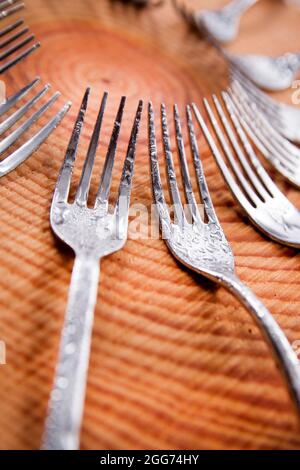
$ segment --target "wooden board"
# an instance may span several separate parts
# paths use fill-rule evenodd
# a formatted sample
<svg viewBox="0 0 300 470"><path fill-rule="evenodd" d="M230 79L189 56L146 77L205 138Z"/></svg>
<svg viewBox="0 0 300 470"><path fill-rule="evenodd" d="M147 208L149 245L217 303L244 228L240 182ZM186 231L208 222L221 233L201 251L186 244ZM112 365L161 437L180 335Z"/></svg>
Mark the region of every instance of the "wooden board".
<svg viewBox="0 0 300 470"><path fill-rule="evenodd" d="M60 127L32 157L15 171L0 180L0 340L6 342L8 364L0 366L0 449L26 449L39 448L49 392L51 385L73 261L73 254L54 239L49 226L49 208L57 175L84 88L90 84L93 88L86 129L75 175L76 184L101 94L105 88L110 92L98 160L99 171L120 95L125 93L128 97L113 187L115 191L137 99L152 100L156 109L163 100L170 111L172 103L177 102L181 111L187 102L196 101L226 85L226 66L213 51L185 26L167 1L161 8L137 10L116 1L100 0L27 0L26 22L42 43L41 49L5 76L9 94L39 75L62 93L59 105L69 98L74 102L73 108ZM247 313L229 293L180 267L171 256L162 240L129 240L124 250L103 260L94 331L81 443L82 449L217 449L300 449L300 432L287 392L264 341ZM199 132L199 142L205 170L216 209L235 254L238 273L270 309L292 342L300 339L300 258L297 251L273 243L256 231L239 212ZM281 2L264 0L244 16L240 37L229 49L233 51L276 53L300 49L299 29L300 11L282 6ZM148 162L146 119L145 113L136 162L133 201L151 206L151 195ZM272 172L275 180L300 208L300 194ZM290 103L292 90L277 96ZM198 6L217 5L223 2L197 1ZM98 187L96 177L92 189ZM39 122L45 122L50 113Z"/></svg>

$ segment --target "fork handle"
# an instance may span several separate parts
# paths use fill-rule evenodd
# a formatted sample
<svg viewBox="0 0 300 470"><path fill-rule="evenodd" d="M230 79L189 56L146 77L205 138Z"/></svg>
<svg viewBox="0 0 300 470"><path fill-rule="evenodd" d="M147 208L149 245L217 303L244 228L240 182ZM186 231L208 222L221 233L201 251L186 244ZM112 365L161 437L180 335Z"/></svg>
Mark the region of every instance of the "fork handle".
<svg viewBox="0 0 300 470"><path fill-rule="evenodd" d="M299 416L300 416L300 362L290 343L282 330L270 312L255 295L238 277L233 275L223 280L229 289L244 305L252 315L256 323L267 340L274 354L276 360L286 379L291 397L292 398Z"/></svg>
<svg viewBox="0 0 300 470"><path fill-rule="evenodd" d="M79 448L80 431L85 397L86 384L90 351L91 338L95 305L97 296L97 291L100 269L99 259L79 255L75 259L69 293L68 304L61 339L59 356L54 383L49 403L48 413L42 445L42 449L49 450L75 450Z"/></svg>

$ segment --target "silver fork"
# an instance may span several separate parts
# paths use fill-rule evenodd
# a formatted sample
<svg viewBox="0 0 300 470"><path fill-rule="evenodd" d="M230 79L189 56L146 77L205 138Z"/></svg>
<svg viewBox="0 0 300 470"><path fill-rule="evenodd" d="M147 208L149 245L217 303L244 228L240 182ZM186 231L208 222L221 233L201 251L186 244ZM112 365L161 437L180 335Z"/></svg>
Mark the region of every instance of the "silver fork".
<svg viewBox="0 0 300 470"><path fill-rule="evenodd" d="M300 149L290 142L277 131L258 107L255 103L252 103L247 94L238 82L233 82L228 91L232 101L229 102L226 92L222 95L228 109L232 109L238 116L240 122L245 131L257 148L268 161L272 164L274 168L292 184L300 188Z"/></svg>
<svg viewBox="0 0 300 470"><path fill-rule="evenodd" d="M227 165L202 116L197 107L193 105L195 115L225 180L235 198L254 225L275 241L296 248L300 248L300 214L296 207L288 200L275 184L262 166L241 125L238 116L234 111L230 97L224 92L225 104L229 112L230 122L220 101L217 97L213 96L216 112L222 123L223 132L208 101L204 98L204 104L217 139L228 161Z"/></svg>
<svg viewBox="0 0 300 470"><path fill-rule="evenodd" d="M192 119L190 107L187 105L187 120L191 152L196 172L199 189L207 218L207 223L202 217L198 208L190 179L180 121L176 104L174 108L175 131L183 184L190 215L191 221L186 217L180 193L179 193L169 138L166 112L163 104L161 110L161 117L163 140L166 162L166 169L175 217L171 220L161 183L155 132L153 107L149 103L149 142L152 184L154 199L159 216L163 237L168 247L175 258L190 269L203 275L227 288L241 301L248 310L266 338L286 380L291 396L299 414L300 411L300 363L288 340L271 314L250 289L245 286L235 273L233 254L216 215L206 182L199 155Z"/></svg>
<svg viewBox="0 0 300 470"><path fill-rule="evenodd" d="M232 41L237 37L240 21L243 14L259 0L233 0L224 7L217 10L203 10L192 13L188 12L187 8L183 4L179 4L178 0L172 0L175 7L180 13L186 19L200 30L204 30L207 34L207 31L213 40L219 43L227 43Z"/></svg>
<svg viewBox="0 0 300 470"><path fill-rule="evenodd" d="M72 104L68 101L53 118L36 133L18 148L3 159L0 163L0 178L14 169L29 157L45 140L60 122ZM0 140L0 154L6 152L12 145L16 143L19 138L53 105L60 95L57 91L48 101L39 107L32 115L9 134ZM51 85L47 84L43 88L24 104L0 123L0 137L5 133L21 119L46 93L49 89ZM1 116L12 110L23 97L28 93L39 83L40 79L37 78L13 95L7 99L4 103L0 105L0 116Z"/></svg>
<svg viewBox="0 0 300 470"><path fill-rule="evenodd" d="M29 32L29 27L23 27L22 29L18 30L19 27L24 24L24 20L21 19L1 29L0 30L0 38L5 37L5 39L0 42L0 74L2 74L18 63L24 59L37 49L40 47L40 43L36 42L28 47L24 48L33 41L35 37L32 33L24 38L23 36ZM13 31L15 31L13 35L6 36ZM22 50L19 54L15 55L16 52L20 51Z"/></svg>
<svg viewBox="0 0 300 470"><path fill-rule="evenodd" d="M300 53L293 53L289 52L275 57L265 55L253 54L245 54L241 55L228 53L220 44L222 42L217 36L217 32L223 34L218 22L214 17L218 18L221 13L211 12L189 12L183 5L179 5L178 0L173 0L174 5L184 19L202 33L210 43L227 62L241 72L259 87L272 91L283 90L291 86L300 69ZM223 18L220 22L221 25L224 21L224 34L227 30L230 35L231 28L226 26L226 22ZM232 6L230 3L225 9ZM220 18L224 17L222 13Z"/></svg>
<svg viewBox="0 0 300 470"><path fill-rule="evenodd" d="M51 395L42 448L68 450L78 448L86 384L94 309L96 301L99 275L99 259L121 249L127 240L128 215L136 145L142 110L142 101L139 102L132 130L119 187L118 198L113 212L108 212L108 203L112 173L125 101L125 96L121 99L105 161L96 200L93 209L87 207L87 203L92 171L100 133L108 93L104 94L77 190L74 204L68 203L69 188L80 135L88 102L89 89L86 90L65 158L57 182L52 203L50 219L52 228L56 235L74 250L76 256L72 277L67 310L61 340L59 357L53 389Z"/></svg>
<svg viewBox="0 0 300 470"><path fill-rule="evenodd" d="M275 129L288 139L297 143L300 143L300 111L298 108L277 102L258 88L255 85L236 69L231 69L231 80L236 81L236 79L247 93L249 97L264 113L270 121Z"/></svg>

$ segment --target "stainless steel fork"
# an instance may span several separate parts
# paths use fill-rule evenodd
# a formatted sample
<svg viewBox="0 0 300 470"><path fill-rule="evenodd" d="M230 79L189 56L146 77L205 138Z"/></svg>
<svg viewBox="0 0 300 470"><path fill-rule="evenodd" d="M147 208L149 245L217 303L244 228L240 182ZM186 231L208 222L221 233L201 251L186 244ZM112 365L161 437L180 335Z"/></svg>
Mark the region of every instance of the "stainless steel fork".
<svg viewBox="0 0 300 470"><path fill-rule="evenodd" d="M266 338L286 380L292 398L298 412L300 414L300 363L287 338L271 314L250 289L245 286L235 273L233 254L216 215L206 182L199 155L192 119L190 107L187 107L187 120L191 150L197 177L198 185L207 218L207 223L202 217L198 208L190 179L180 121L177 106L174 107L175 130L183 184L191 220L189 221L183 209L183 205L177 182L168 130L166 111L163 104L161 110L161 118L164 150L166 159L166 169L175 216L172 220L166 203L161 181L155 132L154 115L153 107L149 103L149 142L153 195L159 216L163 237L173 256L183 264L192 270L199 273L220 284L232 292L244 305L248 310Z"/></svg>
<svg viewBox="0 0 300 470"><path fill-rule="evenodd" d="M296 248L300 248L300 212L284 195L269 176L260 162L242 127L238 116L234 111L229 95L224 93L225 104L229 112L230 122L220 101L217 97L213 96L216 112L222 123L223 132L211 107L208 100L204 99L204 104L217 139L228 161L227 165L198 108L194 105L194 110L199 124L226 182L237 201L254 225L275 241Z"/></svg>
<svg viewBox="0 0 300 470"><path fill-rule="evenodd" d="M94 208L88 208L87 203L92 171L100 133L108 93L104 93L79 184L73 204L68 203L69 188L80 135L88 102L89 89L86 90L56 186L52 203L50 219L52 228L55 234L74 250L76 256L72 277L67 310L61 340L59 357L53 389L51 395L42 449L52 449L69 450L78 448L86 384L94 309L96 301L99 275L99 259L119 250L125 245L127 237L128 215L136 145L143 103L139 101L122 173L117 201L113 212L108 212L108 202L113 168L125 101L125 96L121 99L105 161L100 184L95 203Z"/></svg>
<svg viewBox="0 0 300 470"><path fill-rule="evenodd" d="M0 141L0 154L7 152L12 145L16 143L19 138L53 105L60 95L57 91L48 101L39 107L36 111L9 134L6 132L14 125L46 94L50 87L49 83L43 88L24 104L3 120L0 124L0 136L7 134ZM14 169L28 158L45 140L60 122L71 106L71 102L67 102L54 117L36 133L18 148L4 158L0 163L0 178ZM0 116L4 115L15 107L22 98L24 98L41 80L37 78L13 95L7 99L4 103L0 105Z"/></svg>
<svg viewBox="0 0 300 470"><path fill-rule="evenodd" d="M239 71L235 68L231 68L230 75L231 81L238 81L248 95L250 100L256 104L263 112L265 114L272 125L277 131L288 139L297 143L300 143L300 112L299 108L282 103L277 102L272 98L257 87Z"/></svg>
<svg viewBox="0 0 300 470"><path fill-rule="evenodd" d="M240 122L246 133L257 148L262 154L274 167L274 168L292 184L300 188L300 149L279 133L269 121L258 106L250 100L248 95L238 82L235 80L227 91L231 99L230 103L226 93L223 93L223 98L228 110L232 109L238 116Z"/></svg>
<svg viewBox="0 0 300 470"><path fill-rule="evenodd" d="M0 30L0 38L5 37L5 39L0 42L0 74L4 73L23 60L40 47L40 43L39 42L29 45L36 37L32 34L25 36L29 31L28 27L18 28L24 24L24 19L21 19L1 29ZM8 34L14 31L14 34L10 35ZM17 51L22 51L16 55Z"/></svg>
<svg viewBox="0 0 300 470"><path fill-rule="evenodd" d="M214 40L220 43L227 43L233 41L237 36L242 15L259 0L233 0L223 7L217 10L202 10L190 13L184 5L179 3L178 0L172 0L175 7L183 17L193 24L199 29L209 33Z"/></svg>

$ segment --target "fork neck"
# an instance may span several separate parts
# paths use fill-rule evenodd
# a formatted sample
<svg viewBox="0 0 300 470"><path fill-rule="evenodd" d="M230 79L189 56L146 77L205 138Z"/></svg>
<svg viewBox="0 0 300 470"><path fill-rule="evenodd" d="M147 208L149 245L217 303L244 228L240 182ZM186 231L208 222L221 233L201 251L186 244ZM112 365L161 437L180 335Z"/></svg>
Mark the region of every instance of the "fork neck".
<svg viewBox="0 0 300 470"><path fill-rule="evenodd" d="M239 16L241 15L256 3L257 3L258 0L233 0L231 3L224 7L223 11L226 15L234 17L235 16Z"/></svg>
<svg viewBox="0 0 300 470"><path fill-rule="evenodd" d="M229 289L244 305L250 313L270 346L274 357L284 377L285 377L289 392L300 420L300 363L295 352L284 333L272 315L268 310L249 288L234 274L227 274L218 278L219 282Z"/></svg>

